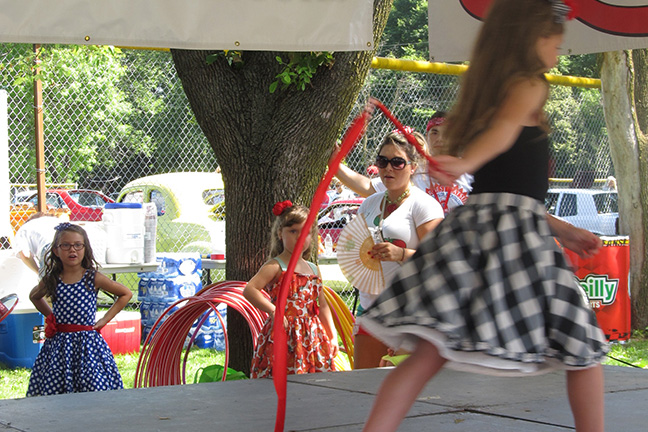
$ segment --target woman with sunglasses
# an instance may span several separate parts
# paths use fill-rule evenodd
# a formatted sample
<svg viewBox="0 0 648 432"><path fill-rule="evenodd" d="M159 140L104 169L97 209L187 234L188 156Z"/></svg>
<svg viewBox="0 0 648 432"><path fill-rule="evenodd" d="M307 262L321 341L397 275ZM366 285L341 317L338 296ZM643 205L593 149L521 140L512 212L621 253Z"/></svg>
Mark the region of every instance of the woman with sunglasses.
<svg viewBox="0 0 648 432"><path fill-rule="evenodd" d="M365 218L367 224L374 234L376 243L369 253L372 258L381 262L385 286L391 279L401 264L413 254L421 239L442 221L444 214L442 207L435 199L412 184L412 176L416 172L418 156L415 149L401 133L394 131L386 136L379 148L375 163L378 168L380 179L386 188L386 192L378 192L368 197L359 208L358 214ZM359 328L356 331L354 344L356 369L378 367L382 357L387 354L388 347ZM360 306L358 310L358 316L373 303L377 295L360 292ZM422 143L425 138L419 133L413 134Z"/></svg>
<svg viewBox="0 0 648 432"><path fill-rule="evenodd" d="M472 177L469 173L459 177L452 186L443 186L429 175L426 161L422 160L412 178L412 183L436 199L441 205L446 214L451 209L466 202L471 189ZM340 165L336 177L346 186L362 197L367 197L377 192L383 192L387 189L379 177L369 178L355 171L344 165ZM425 139L422 143L423 149L432 156L445 153L445 143L444 134L446 126L446 112L438 110L432 115L427 124ZM332 159L339 150L337 146Z"/></svg>

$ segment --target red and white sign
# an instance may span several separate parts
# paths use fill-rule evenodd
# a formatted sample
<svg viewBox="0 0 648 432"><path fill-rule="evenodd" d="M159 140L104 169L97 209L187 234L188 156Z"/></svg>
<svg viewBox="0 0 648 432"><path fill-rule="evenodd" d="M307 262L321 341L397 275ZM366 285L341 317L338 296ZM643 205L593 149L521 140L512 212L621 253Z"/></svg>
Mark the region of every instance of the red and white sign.
<svg viewBox="0 0 648 432"><path fill-rule="evenodd" d="M583 259L576 254L566 249L563 250L569 258L575 269L575 274L588 297L591 305L596 314L597 320L608 340L613 341L629 339L631 331L631 310L629 288L629 272L630 262L629 241L628 237L603 237L603 246L593 258Z"/></svg>
<svg viewBox="0 0 648 432"><path fill-rule="evenodd" d="M576 19L567 22L563 54L580 54L640 48L648 48L648 0L571 0L577 7L578 15ZM492 0L429 0L429 48L431 61L461 61L469 59L472 46L481 23Z"/></svg>

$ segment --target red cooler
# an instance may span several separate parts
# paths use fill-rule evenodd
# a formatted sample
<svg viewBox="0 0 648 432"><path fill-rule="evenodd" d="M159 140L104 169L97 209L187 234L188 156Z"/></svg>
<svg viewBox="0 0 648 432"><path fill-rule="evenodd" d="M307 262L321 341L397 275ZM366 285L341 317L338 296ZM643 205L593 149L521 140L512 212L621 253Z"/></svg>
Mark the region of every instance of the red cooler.
<svg viewBox="0 0 648 432"><path fill-rule="evenodd" d="M107 325L102 328L101 333L114 355L119 354L126 354L140 351L141 327L140 312L120 311ZM97 314L97 319L103 316L104 311Z"/></svg>
<svg viewBox="0 0 648 432"><path fill-rule="evenodd" d="M630 336L631 330L631 315L629 273L630 266L629 237L602 237L603 246L597 255L591 258L583 259L576 254L566 249L563 249L571 262L581 286L587 294L600 326L609 341L627 340Z"/></svg>

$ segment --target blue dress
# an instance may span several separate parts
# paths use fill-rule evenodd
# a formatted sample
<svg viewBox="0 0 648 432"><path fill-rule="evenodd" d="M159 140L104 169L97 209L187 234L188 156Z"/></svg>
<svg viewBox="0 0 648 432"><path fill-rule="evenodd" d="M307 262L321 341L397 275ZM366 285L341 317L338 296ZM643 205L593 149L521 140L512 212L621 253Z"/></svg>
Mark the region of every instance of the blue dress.
<svg viewBox="0 0 648 432"><path fill-rule="evenodd" d="M105 340L99 332L93 330L64 333L60 332L45 341L35 361L30 379L27 396L49 395L66 393L123 389L123 383L113 356ZM95 324L97 297L97 292L94 285L94 274L90 274L90 283L85 276L78 282L69 285L59 281L56 290L56 299L53 303L53 312L58 324L73 324L91 326Z"/></svg>

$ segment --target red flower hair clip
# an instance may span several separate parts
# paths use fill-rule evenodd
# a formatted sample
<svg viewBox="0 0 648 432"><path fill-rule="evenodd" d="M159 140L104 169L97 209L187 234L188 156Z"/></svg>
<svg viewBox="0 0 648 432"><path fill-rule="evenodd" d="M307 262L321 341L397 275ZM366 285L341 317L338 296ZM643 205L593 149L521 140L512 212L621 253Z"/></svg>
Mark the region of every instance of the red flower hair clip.
<svg viewBox="0 0 648 432"><path fill-rule="evenodd" d="M289 200L284 200L286 201L277 202L273 207L272 211L275 216L279 216L283 213L286 208L289 208L293 206L293 203Z"/></svg>
<svg viewBox="0 0 648 432"><path fill-rule="evenodd" d="M403 126L404 130L409 134L413 134L415 131L414 129L409 126ZM403 132L399 129L398 128L391 131L392 134L396 134L403 135Z"/></svg>

